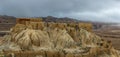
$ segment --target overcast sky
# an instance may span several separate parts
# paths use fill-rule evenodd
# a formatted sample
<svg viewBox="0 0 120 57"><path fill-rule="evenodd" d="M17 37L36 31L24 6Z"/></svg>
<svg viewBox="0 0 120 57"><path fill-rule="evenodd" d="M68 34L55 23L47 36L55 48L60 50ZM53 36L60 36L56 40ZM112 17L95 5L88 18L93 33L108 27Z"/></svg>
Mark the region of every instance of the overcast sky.
<svg viewBox="0 0 120 57"><path fill-rule="evenodd" d="M41 16L48 16L63 17L69 17L78 19L83 20L97 21L106 22L115 22L120 23L120 0L0 0L0 15L7 15L19 17L32 17L36 16L34 17Z"/></svg>

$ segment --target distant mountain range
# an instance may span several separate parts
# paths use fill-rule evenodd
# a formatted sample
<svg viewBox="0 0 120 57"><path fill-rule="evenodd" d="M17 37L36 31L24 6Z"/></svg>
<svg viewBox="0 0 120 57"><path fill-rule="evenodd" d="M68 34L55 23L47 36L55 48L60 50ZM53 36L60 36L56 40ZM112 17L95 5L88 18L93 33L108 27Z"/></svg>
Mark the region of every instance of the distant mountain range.
<svg viewBox="0 0 120 57"><path fill-rule="evenodd" d="M0 15L0 23L15 23L16 17L4 15Z"/></svg>

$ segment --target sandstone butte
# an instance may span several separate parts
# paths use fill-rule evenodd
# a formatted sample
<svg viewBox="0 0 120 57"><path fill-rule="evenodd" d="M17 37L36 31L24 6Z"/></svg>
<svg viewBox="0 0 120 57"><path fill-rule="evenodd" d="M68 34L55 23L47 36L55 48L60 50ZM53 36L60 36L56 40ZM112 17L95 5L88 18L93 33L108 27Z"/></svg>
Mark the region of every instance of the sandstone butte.
<svg viewBox="0 0 120 57"><path fill-rule="evenodd" d="M96 35L92 32L92 24L88 23L61 23L49 22L45 22L40 19L22 18L20 18L16 20L16 25L10 29L10 34L4 36L4 38L1 42L0 40L0 56L7 57L120 57L119 52L113 48L111 41L107 41Z"/></svg>

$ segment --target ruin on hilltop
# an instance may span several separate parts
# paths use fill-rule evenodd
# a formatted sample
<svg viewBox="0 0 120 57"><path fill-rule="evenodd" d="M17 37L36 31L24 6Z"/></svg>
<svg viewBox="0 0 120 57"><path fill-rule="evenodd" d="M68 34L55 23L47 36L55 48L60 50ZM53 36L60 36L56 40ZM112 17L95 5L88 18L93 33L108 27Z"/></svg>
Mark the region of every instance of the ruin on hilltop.
<svg viewBox="0 0 120 57"><path fill-rule="evenodd" d="M42 22L42 18L17 18L16 23L17 24L30 25L33 27L31 28L38 29L43 26L46 27L51 27L55 28L68 29L65 27L73 27L77 29L83 28L84 29L89 30L87 31L92 31L92 27L93 27L91 23L71 23L73 22L69 23L60 23L50 22L46 22L46 24L43 20Z"/></svg>

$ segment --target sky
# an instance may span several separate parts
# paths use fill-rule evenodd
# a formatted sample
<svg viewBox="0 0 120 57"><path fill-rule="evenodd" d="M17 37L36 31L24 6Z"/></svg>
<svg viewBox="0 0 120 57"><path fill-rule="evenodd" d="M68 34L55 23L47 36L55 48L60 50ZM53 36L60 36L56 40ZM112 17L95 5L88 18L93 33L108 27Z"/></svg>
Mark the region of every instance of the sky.
<svg viewBox="0 0 120 57"><path fill-rule="evenodd" d="M107 22L113 22L120 23L120 0L0 0L0 15L8 15L18 17L32 17L47 16L62 17L68 17L77 19L82 20L92 21Z"/></svg>

